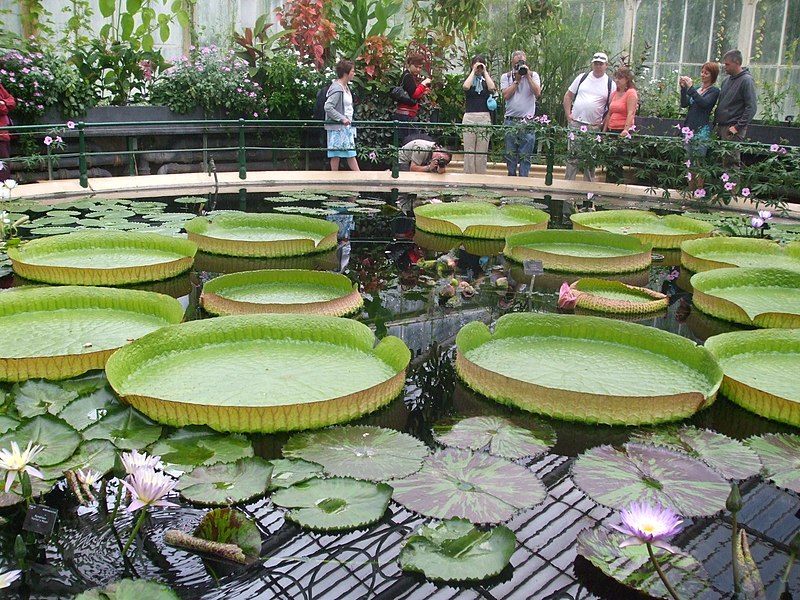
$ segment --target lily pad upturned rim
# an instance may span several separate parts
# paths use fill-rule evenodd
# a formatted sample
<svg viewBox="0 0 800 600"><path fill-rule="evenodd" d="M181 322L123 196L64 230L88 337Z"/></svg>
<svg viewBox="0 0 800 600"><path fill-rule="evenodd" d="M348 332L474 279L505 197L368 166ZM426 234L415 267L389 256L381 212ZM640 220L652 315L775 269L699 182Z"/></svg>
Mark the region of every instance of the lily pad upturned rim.
<svg viewBox="0 0 800 600"><path fill-rule="evenodd" d="M542 260L545 269L567 272L594 273L623 273L640 271L649 267L651 263L651 245L631 236L603 231L559 230L543 230L531 232L517 233L507 236L503 254L515 262L522 262L527 259ZM573 243L602 248L627 251L626 255L612 254L606 256L592 257L576 256L537 249L537 245L542 244L552 245L558 243Z"/></svg>
<svg viewBox="0 0 800 600"><path fill-rule="evenodd" d="M28 279L52 284L69 285L121 285L168 279L185 272L192 266L197 245L189 240L156 234L129 231L93 230L81 230L73 233L63 234L32 240L8 251L15 273ZM155 263L125 267L99 268L88 265L69 266L28 263L31 258L57 254L66 250L80 250L103 253L104 249L121 247L158 250L173 253L176 258Z"/></svg>
<svg viewBox="0 0 800 600"><path fill-rule="evenodd" d="M405 386L405 371L412 357L405 343L397 337L387 335L376 346L374 333L364 324L348 319L315 315L247 315L221 317L189 322L165 328L143 337L124 348L125 352L115 354L106 366L106 373L110 383L120 397L158 422L176 426L203 424L220 431L245 432L270 432L317 428L343 422L380 408L396 397ZM339 397L322 401L266 406L262 405L240 406L189 403L145 395L125 389L125 379L156 357L174 354L179 347L189 351L196 346L265 339L286 339L316 341L349 346L373 355L392 369L396 374L382 383Z"/></svg>
<svg viewBox="0 0 800 600"><path fill-rule="evenodd" d="M722 371L714 358L706 349L683 337L651 327L593 316L539 314L535 313L511 313L503 316L496 322L494 336L483 322L472 321L460 330L456 338L457 353L456 368L460 376L471 388L492 399L533 412L540 413L559 419L622 425L650 424L676 420L690 416L713 403L722 380ZM696 391L655 397L651 395L623 397L584 392L576 392L543 386L512 378L476 364L465 357L469 351L495 339L510 337L533 337L537 336L577 338L596 341L601 340L617 343L664 355L667 359L679 362L699 372L708 383L708 392Z"/></svg>
<svg viewBox="0 0 800 600"><path fill-rule="evenodd" d="M251 271L227 274L209 281L204 284L200 300L202 306L207 311L217 315L276 313L319 314L333 316L344 316L358 311L363 305L363 300L358 290L358 286L343 274L330 272L293 269ZM238 300L226 296L225 290L245 285L254 285L267 287L271 284L285 284L287 283L304 283L322 286L337 294L336 298L311 302L291 303L263 303Z"/></svg>
<svg viewBox="0 0 800 600"><path fill-rule="evenodd" d="M720 268L727 268L741 266L734 263L708 257L715 252L737 252L763 258L764 267L771 267L771 259L775 257L794 258L800 271L800 242L795 242L782 246L778 243L769 239L755 238L725 237L718 236L686 241L681 244L681 264L693 272L697 273Z"/></svg>
<svg viewBox="0 0 800 600"><path fill-rule="evenodd" d="M800 329L763 329L761 330L730 332L716 335L705 341L705 346L720 362L724 375L721 391L727 398L746 409L765 418L800 427L800 401L780 396L741 381L725 372L725 359L742 354L764 353L770 355L777 353L796 355L798 364L800 364ZM783 373L789 381L796 381L797 371Z"/></svg>
<svg viewBox="0 0 800 600"><path fill-rule="evenodd" d="M570 287L577 297L576 303L577 307L594 311L638 315L660 311L668 307L668 298L665 294L643 287L629 285L621 282L589 278L583 278L573 283ZM610 292L622 293L643 299L639 302L631 300L609 298L597 292Z"/></svg>
<svg viewBox="0 0 800 600"><path fill-rule="evenodd" d="M549 221L549 215L545 212L538 209L522 205L507 205L499 207L487 202L448 202L427 204L417 207L414 212L418 229L434 234L457 237L488 239L501 239L512 233L542 229L546 229ZM469 225L463 229L446 218L451 215L477 215L490 215L495 213L505 213L516 218L528 222L518 225L483 225L479 223Z"/></svg>
<svg viewBox="0 0 800 600"><path fill-rule="evenodd" d="M183 318L184 310L179 301L166 295L145 291L84 286L61 286L57 287L35 286L12 289L0 295L0 325L4 316L29 313L34 320L37 313L61 310L94 308L98 310L97 318L101 319L103 310L135 312L151 315L163 320L164 325L180 323ZM0 357L0 380L19 381L36 378L55 380L70 378L94 369L102 369L108 359L117 349L82 352L78 354L57 354L29 357Z"/></svg>
<svg viewBox="0 0 800 600"><path fill-rule="evenodd" d="M235 211L227 211L210 216L196 217L183 225L190 240L195 242L200 250L214 254L243 257L284 257L317 253L332 249L337 246L338 224L321 219L302 216L276 213L247 213ZM308 231L308 237L285 240L265 240L261 241L224 239L208 233L209 228L212 223L220 227L234 229L238 227L285 227L297 231ZM318 243L313 240L317 235L321 238Z"/></svg>
<svg viewBox="0 0 800 600"><path fill-rule="evenodd" d="M757 327L794 328L800 327L800 314L789 312L763 312L751 315L739 305L731 301L713 294L713 290L727 288L749 288L755 290L766 287L780 287L798 291L798 297L800 297L800 271L770 268L742 267L716 269L695 274L691 278L693 293L692 303L701 311L719 319Z"/></svg>
<svg viewBox="0 0 800 600"><path fill-rule="evenodd" d="M679 248L683 241L710 236L715 228L713 224L682 216L670 214L660 217L654 213L647 211L627 209L580 213L575 213L569 216L574 229L581 229L605 230L604 225L611 224L617 226L621 224L629 224L632 229L639 223L661 222L675 228L676 234L667 234L637 233L634 229L628 233L643 241L651 243L654 248Z"/></svg>
<svg viewBox="0 0 800 600"><path fill-rule="evenodd" d="M505 244L504 240L500 239L485 239L457 237L432 233L424 231L420 229L416 229L413 240L416 244L423 248L440 252L448 252L456 248L463 246L466 252L480 256L495 256L501 253Z"/></svg>

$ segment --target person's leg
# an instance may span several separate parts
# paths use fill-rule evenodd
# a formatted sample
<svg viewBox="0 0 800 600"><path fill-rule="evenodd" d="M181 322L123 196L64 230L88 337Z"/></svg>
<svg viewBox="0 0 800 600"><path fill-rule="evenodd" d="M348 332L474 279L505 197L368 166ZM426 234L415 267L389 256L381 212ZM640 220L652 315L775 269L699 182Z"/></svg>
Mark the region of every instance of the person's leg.
<svg viewBox="0 0 800 600"><path fill-rule="evenodd" d="M491 132L489 129L484 127L479 130L477 134L475 161L475 173L483 174L487 173L488 153L490 144ZM486 126L491 125L491 115L488 113L475 113L478 115L477 122L482 125Z"/></svg>
<svg viewBox="0 0 800 600"><path fill-rule="evenodd" d="M0 169L0 182L10 178L10 165L7 159L10 158L10 141L4 141L0 140L0 163L2 163L2 169Z"/></svg>
<svg viewBox="0 0 800 600"><path fill-rule="evenodd" d="M577 150L577 146L574 140L568 138L567 158L565 168L565 180L575 180L577 175L578 167ZM575 121L571 121L567 124L571 134L575 136L575 131L579 129L579 124Z"/></svg>
<svg viewBox="0 0 800 600"><path fill-rule="evenodd" d="M477 135L474 129L468 128L464 128L463 133L464 161L463 172L466 174L470 174L475 173L475 153L477 141ZM471 113L465 113L461 123L467 125L473 123Z"/></svg>
<svg viewBox="0 0 800 600"><path fill-rule="evenodd" d="M519 177L528 177L531 165L531 160L535 145L535 132L531 131L525 131L520 133L521 142L519 146Z"/></svg>
<svg viewBox="0 0 800 600"><path fill-rule="evenodd" d="M596 180L595 167L593 166L584 168L584 180L590 182L595 182ZM588 129L589 132L597 132L600 128L597 126L589 126Z"/></svg>
<svg viewBox="0 0 800 600"><path fill-rule="evenodd" d="M348 157L347 159L347 163L351 171L360 171L359 165L356 157Z"/></svg>
<svg viewBox="0 0 800 600"><path fill-rule="evenodd" d="M507 167L507 172L509 176L516 176L517 172L517 137L516 132L510 131L506 133L504 142L505 144L505 159ZM504 126L509 127L514 126L514 121L507 117L504 121Z"/></svg>
<svg viewBox="0 0 800 600"><path fill-rule="evenodd" d="M339 170L340 158L337 156L331 156L330 159L331 171L335 172Z"/></svg>

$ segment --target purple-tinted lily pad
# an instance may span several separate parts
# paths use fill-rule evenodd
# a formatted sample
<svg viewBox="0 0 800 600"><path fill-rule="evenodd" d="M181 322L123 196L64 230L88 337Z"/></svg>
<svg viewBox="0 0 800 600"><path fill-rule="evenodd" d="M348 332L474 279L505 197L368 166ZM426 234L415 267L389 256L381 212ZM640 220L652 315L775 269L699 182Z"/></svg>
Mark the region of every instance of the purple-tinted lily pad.
<svg viewBox="0 0 800 600"><path fill-rule="evenodd" d="M346 426L295 434L284 446L282 452L286 458L295 458L317 463L323 466L327 474L376 481L404 477L419 470L423 460L430 453L423 443L411 436L391 429L367 426Z"/></svg>
<svg viewBox="0 0 800 600"><path fill-rule="evenodd" d="M675 427L634 435L630 440L640 443L647 443L666 447L683 452L704 462L716 470L725 478L731 480L743 480L758 474L762 468L762 464L757 454L742 443L714 431L687 426L679 428Z"/></svg>
<svg viewBox="0 0 800 600"><path fill-rule="evenodd" d="M575 483L596 502L620 510L635 501L668 507L684 516L696 516L711 515L724 508L731 487L724 478L704 463L685 454L661 447L631 443L627 443L620 450L608 445L592 448L579 457L573 465L572 474Z"/></svg>
<svg viewBox="0 0 800 600"><path fill-rule="evenodd" d="M800 435L786 434L766 434L761 436L748 438L745 443L757 453L765 468L766 476L778 486L800 493Z"/></svg>
<svg viewBox="0 0 800 600"><path fill-rule="evenodd" d="M645 593L656 598L670 598L667 590L652 565L645 545L636 545L619 548L626 536L621 533L611 532L601 527L582 531L577 538L577 552L605 574L623 585ZM681 598L698 598L708 587L709 577L700 563L691 556L680 553L672 554L660 548L654 547L653 551L667 579Z"/></svg>
<svg viewBox="0 0 800 600"><path fill-rule="evenodd" d="M487 449L491 454L511 459L535 456L542 454L555 444L555 433L550 427L543 425L535 431L516 426L508 420L493 416L483 416L464 419L453 425L434 427L434 436L439 443L447 446L475 450Z"/></svg>
<svg viewBox="0 0 800 600"><path fill-rule="evenodd" d="M529 469L512 462L486 453L452 448L446 448L436 452L425 460L420 471L408 477L391 481L390 485L394 486L394 500L413 511L438 519L463 518L475 523L497 523L508 520L519 510L531 507L543 500L546 494L545 486Z"/></svg>

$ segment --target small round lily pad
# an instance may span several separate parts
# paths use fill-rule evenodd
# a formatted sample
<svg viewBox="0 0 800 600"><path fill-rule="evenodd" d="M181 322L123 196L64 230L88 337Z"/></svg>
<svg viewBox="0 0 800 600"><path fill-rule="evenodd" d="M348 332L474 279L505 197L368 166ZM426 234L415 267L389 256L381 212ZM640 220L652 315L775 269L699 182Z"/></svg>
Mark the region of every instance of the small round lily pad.
<svg viewBox="0 0 800 600"><path fill-rule="evenodd" d="M247 457L233 463L221 463L210 466L201 466L182 476L176 488L185 499L198 504L222 506L242 502L265 494L273 468L269 462L257 457Z"/></svg>

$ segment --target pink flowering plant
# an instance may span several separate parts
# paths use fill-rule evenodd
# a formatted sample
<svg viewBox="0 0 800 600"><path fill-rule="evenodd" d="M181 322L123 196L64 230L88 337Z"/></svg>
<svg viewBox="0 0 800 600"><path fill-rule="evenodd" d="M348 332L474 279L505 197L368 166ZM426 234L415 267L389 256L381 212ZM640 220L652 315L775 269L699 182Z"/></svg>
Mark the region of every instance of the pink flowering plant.
<svg viewBox="0 0 800 600"><path fill-rule="evenodd" d="M190 56L178 59L173 66L158 75L152 89L151 102L168 106L173 112L185 114L199 108L209 115L220 113L229 118L266 119L268 114L268 98L261 86L251 77L248 63L237 56L233 50L224 50L215 46L193 47Z"/></svg>

